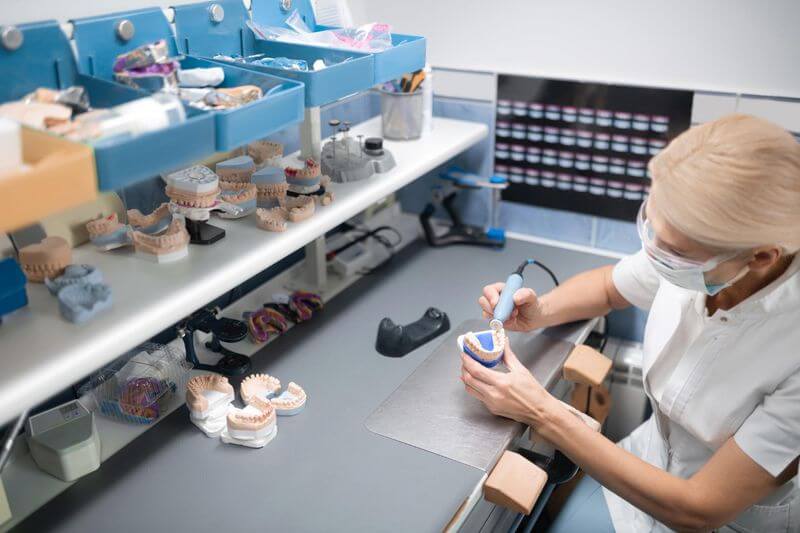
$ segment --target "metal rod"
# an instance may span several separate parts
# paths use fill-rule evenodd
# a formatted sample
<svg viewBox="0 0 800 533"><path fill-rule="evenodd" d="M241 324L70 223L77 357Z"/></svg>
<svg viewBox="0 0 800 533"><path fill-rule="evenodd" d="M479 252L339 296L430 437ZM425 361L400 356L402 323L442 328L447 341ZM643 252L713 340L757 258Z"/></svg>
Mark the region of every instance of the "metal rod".
<svg viewBox="0 0 800 533"><path fill-rule="evenodd" d="M15 440L23 425L28 416L29 409L27 409L22 412L13 425L6 434L3 445L2 453L0 453L0 472L1 474L9 459Z"/></svg>

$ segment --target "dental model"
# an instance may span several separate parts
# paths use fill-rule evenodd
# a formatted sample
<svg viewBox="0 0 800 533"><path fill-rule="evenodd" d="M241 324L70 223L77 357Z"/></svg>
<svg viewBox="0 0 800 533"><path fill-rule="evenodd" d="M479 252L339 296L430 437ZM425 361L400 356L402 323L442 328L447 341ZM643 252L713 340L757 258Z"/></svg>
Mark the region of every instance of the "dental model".
<svg viewBox="0 0 800 533"><path fill-rule="evenodd" d="M200 165L196 165L168 175L165 179L167 183L166 193L172 201L183 206L202 208L214 207L219 193L219 177L207 167Z"/></svg>
<svg viewBox="0 0 800 533"><path fill-rule="evenodd" d="M60 237L47 237L39 243L26 246L19 250L19 261L21 268L30 282L42 283L47 278L55 278L63 274L66 267L71 261L71 250L66 240Z"/></svg>
<svg viewBox="0 0 800 533"><path fill-rule="evenodd" d="M234 391L227 378L217 374L205 374L191 378L187 384L186 395L186 405L190 412L190 420L208 436L213 437L219 436L226 427L226 417L231 404L234 399Z"/></svg>
<svg viewBox="0 0 800 533"><path fill-rule="evenodd" d="M313 193L319 190L321 178L321 170L319 165L314 159L310 158L306 161L304 168L286 167L284 171L289 188L289 191L299 194L306 194Z"/></svg>
<svg viewBox="0 0 800 533"><path fill-rule="evenodd" d="M156 234L166 230L172 220L172 214L170 211L168 203L163 203L147 216L137 209L131 209L127 211L127 216L129 224L137 231L148 234Z"/></svg>
<svg viewBox="0 0 800 533"><path fill-rule="evenodd" d="M221 181L220 184L221 193L219 199L237 206L241 208L241 212L235 215L224 212L217 213L221 218L241 218L255 211L257 207L257 188L254 184L242 182L233 182Z"/></svg>
<svg viewBox="0 0 800 533"><path fill-rule="evenodd" d="M92 244L100 251L106 251L126 246L131 244L130 226L121 224L115 212L108 216L89 221L86 226Z"/></svg>
<svg viewBox="0 0 800 533"><path fill-rule="evenodd" d="M272 208L282 206L288 189L288 185L283 170L276 167L266 166L252 174L252 182L256 185L258 192L258 207L263 208Z"/></svg>
<svg viewBox="0 0 800 533"><path fill-rule="evenodd" d="M294 222L299 222L309 218L315 213L315 202L313 198L309 196L299 196L297 197L287 197L285 201L285 210L287 211L289 221Z"/></svg>
<svg viewBox="0 0 800 533"><path fill-rule="evenodd" d="M506 335L504 329L499 328L476 332L469 332L456 338L460 350L478 362L487 367L491 368L499 364L503 358L506 341Z"/></svg>
<svg viewBox="0 0 800 533"><path fill-rule="evenodd" d="M292 416L300 412L306 404L307 396L304 390L294 382L290 382L287 388L279 393L281 386L279 379L267 374L254 374L243 380L240 390L242 398L248 405L259 408L268 403L273 407L279 416Z"/></svg>
<svg viewBox="0 0 800 533"><path fill-rule="evenodd" d="M270 209L258 208L256 211L257 227L266 231L277 232L282 232L286 230L288 226L287 222L288 218L285 208L280 207Z"/></svg>
<svg viewBox="0 0 800 533"><path fill-rule="evenodd" d="M164 233L157 235L150 235L136 231L131 234L136 253L146 259L159 263L165 263L178 260L188 255L188 245L190 238L183 219L176 216Z"/></svg>
<svg viewBox="0 0 800 533"><path fill-rule="evenodd" d="M99 284L103 282L103 277L101 272L92 265L68 265L65 269L62 275L53 279L45 277L44 282L51 294L55 296L63 289L74 284Z"/></svg>
<svg viewBox="0 0 800 533"><path fill-rule="evenodd" d="M110 287L101 283L94 284L88 283L74 283L63 288L58 292L59 310L62 316L67 320L74 323L84 323L96 315L112 307L112 295Z"/></svg>
<svg viewBox="0 0 800 533"><path fill-rule="evenodd" d="M282 144L264 140L260 140L249 144L246 148L246 155L251 157L255 165L256 169L260 169L266 166L280 167L284 148Z"/></svg>
<svg viewBox="0 0 800 533"><path fill-rule="evenodd" d="M220 180L231 182L240 182L249 183L256 167L251 156L239 156L217 163L215 169Z"/></svg>
<svg viewBox="0 0 800 533"><path fill-rule="evenodd" d="M242 409L231 407L226 418L226 425L220 436L222 441L227 444L234 444L254 448L262 448L277 436L276 410L267 399L265 402L260 402L258 407L252 405L248 405Z"/></svg>
<svg viewBox="0 0 800 533"><path fill-rule="evenodd" d="M247 312L243 314L243 319L246 320L251 341L255 343L262 343L266 342L275 335L278 335L287 331L289 326L287 320L281 313L274 309L270 308L262 308L252 312Z"/></svg>

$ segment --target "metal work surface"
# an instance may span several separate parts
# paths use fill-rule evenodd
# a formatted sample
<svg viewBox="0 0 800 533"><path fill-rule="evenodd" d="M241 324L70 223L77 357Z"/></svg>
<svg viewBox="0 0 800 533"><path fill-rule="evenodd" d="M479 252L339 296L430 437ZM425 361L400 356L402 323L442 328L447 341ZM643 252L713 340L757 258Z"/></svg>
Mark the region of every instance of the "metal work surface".
<svg viewBox="0 0 800 533"><path fill-rule="evenodd" d="M378 356L374 346L378 323L386 315L401 324L416 320L429 305L447 311L453 324L480 317L476 301L483 285L504 278L524 257L536 257L562 277L611 262L607 258L512 240L503 252L461 246L433 250L420 243L411 244L387 266L353 285L332 301L318 317L293 329L254 356L254 372L269 372L285 382L296 381L309 393L308 405L298 416L278 419L279 432L275 440L260 451L222 444L218 439L208 439L190 423L185 407L180 408L19 525L20 531L111 531L118 533L158 530L176 532L213 531L387 531L440 532L485 473L481 470L370 432L364 422L447 337L441 337L399 359ZM545 293L552 285L547 276L533 270L525 273L527 285Z"/></svg>
<svg viewBox="0 0 800 533"><path fill-rule="evenodd" d="M483 320L469 320L459 325L415 371L366 421L367 428L376 433L488 472L514 438L519 437L524 429L523 425L511 420L494 416L488 412L481 402L466 393L459 378L461 364L460 351L456 344L457 336L467 332L486 329L487 323ZM518 358L544 386L549 387L558 380L559 371L574 345L545 335L510 333L509 340Z"/></svg>

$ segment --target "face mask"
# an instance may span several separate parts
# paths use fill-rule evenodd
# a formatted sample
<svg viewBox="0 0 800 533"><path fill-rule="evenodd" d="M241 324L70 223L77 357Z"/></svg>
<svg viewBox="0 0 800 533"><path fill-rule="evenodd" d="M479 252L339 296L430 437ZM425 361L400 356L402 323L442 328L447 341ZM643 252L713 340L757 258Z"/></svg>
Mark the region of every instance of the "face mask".
<svg viewBox="0 0 800 533"><path fill-rule="evenodd" d="M645 208L646 201L640 209L637 219L637 226L644 250L653 267L660 276L674 285L689 290L701 292L713 296L731 285L743 277L750 269L745 266L737 275L727 282L714 284L706 283L705 274L714 269L720 264L737 256L742 252L732 252L720 255L703 262L693 260L678 256L657 246L654 233L646 217Z"/></svg>

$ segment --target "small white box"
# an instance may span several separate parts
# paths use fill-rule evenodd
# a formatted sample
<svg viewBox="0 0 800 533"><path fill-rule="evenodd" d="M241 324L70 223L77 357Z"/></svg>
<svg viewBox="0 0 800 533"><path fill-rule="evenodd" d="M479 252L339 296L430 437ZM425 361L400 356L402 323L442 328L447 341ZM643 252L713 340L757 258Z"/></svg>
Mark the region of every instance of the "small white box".
<svg viewBox="0 0 800 533"><path fill-rule="evenodd" d="M0 175L12 171L20 169L23 165L22 155L21 132L20 125L12 120L4 118L0 118Z"/></svg>

